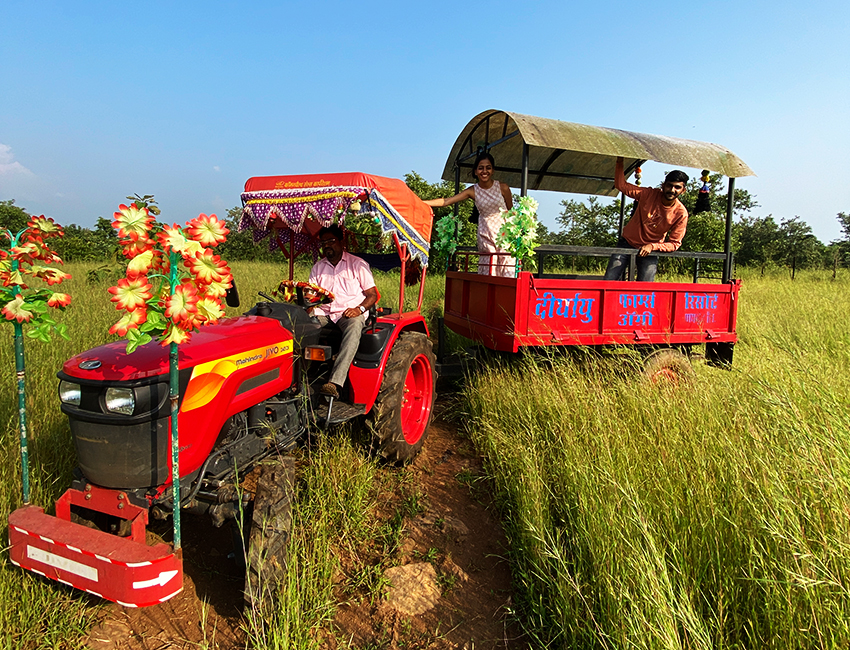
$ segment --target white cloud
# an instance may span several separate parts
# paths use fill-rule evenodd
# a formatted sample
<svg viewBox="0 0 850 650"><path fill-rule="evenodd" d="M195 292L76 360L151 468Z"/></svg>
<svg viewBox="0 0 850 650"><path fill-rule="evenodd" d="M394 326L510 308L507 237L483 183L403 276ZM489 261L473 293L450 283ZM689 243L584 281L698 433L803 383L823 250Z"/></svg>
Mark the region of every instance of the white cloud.
<svg viewBox="0 0 850 650"><path fill-rule="evenodd" d="M34 176L33 172L14 160L14 155L10 146L0 143L0 176L8 177L13 176Z"/></svg>
<svg viewBox="0 0 850 650"><path fill-rule="evenodd" d="M216 172L220 172L221 170L219 166L214 166L213 169Z"/></svg>

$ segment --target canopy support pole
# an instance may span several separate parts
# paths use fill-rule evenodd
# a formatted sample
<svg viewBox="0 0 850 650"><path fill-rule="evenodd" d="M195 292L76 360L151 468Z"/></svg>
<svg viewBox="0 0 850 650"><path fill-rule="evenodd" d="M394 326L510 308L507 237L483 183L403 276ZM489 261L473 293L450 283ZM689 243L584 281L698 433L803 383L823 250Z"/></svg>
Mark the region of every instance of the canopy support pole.
<svg viewBox="0 0 850 650"><path fill-rule="evenodd" d="M726 283L731 280L732 272L732 262L731 239L734 198L734 191L735 179L731 176L729 180L727 199L724 252L725 256L724 267L722 277L722 282Z"/></svg>
<svg viewBox="0 0 850 650"><path fill-rule="evenodd" d="M295 248L294 239L294 232L290 227L289 232L289 271L289 280L294 280L294 261L295 253L294 246Z"/></svg>
<svg viewBox="0 0 850 650"><path fill-rule="evenodd" d="M421 310L422 305L424 297L425 283L425 279L427 268L423 266L420 281L420 287L417 306L417 311Z"/></svg>
<svg viewBox="0 0 850 650"><path fill-rule="evenodd" d="M521 187L520 196L527 196L528 186L529 158L529 145L524 141L522 151L522 168Z"/></svg>
<svg viewBox="0 0 850 650"><path fill-rule="evenodd" d="M460 194L460 166L456 165L454 170L455 182L455 195ZM454 217L457 218L459 211L459 206L456 202L452 208Z"/></svg>
<svg viewBox="0 0 850 650"><path fill-rule="evenodd" d="M619 217L618 232L618 237L622 237L623 230L624 224L625 202L625 194L621 193L620 196Z"/></svg>
<svg viewBox="0 0 850 650"><path fill-rule="evenodd" d="M452 207L452 212L454 220L454 238L457 243L460 239L459 215L459 204L455 203ZM460 166L456 164L454 169L455 183L455 195L460 194ZM454 259L454 255L446 259L446 268L448 269Z"/></svg>

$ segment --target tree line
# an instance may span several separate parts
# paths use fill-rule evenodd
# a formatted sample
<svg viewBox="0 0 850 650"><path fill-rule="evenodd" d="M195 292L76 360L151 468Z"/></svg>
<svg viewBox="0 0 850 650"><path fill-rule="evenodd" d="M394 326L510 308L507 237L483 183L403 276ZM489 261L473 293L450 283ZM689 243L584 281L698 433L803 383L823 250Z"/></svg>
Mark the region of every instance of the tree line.
<svg viewBox="0 0 850 650"><path fill-rule="evenodd" d="M760 205L747 190L736 189L734 193L732 243L738 265L765 269L773 267L818 268L850 267L850 212L836 215L843 233L840 239L827 243L822 242L814 235L810 226L798 216L777 220L772 215L754 216L751 212ZM541 223L538 228L538 243L606 247L615 245L618 237L620 214L619 200L606 200L593 196L583 201L568 198L560 202L561 211L556 218L557 230L550 230ZM709 210L696 214L694 209L701 183L700 179L692 179L681 199L691 215L681 251L719 251L723 249L725 231L726 195L722 188L720 175L711 175L709 182ZM65 236L56 243L56 252L65 261L118 262L120 255L117 236L109 219L98 217L92 229L73 224L65 225ZM280 252L269 251L266 240L255 245L250 231L238 232L242 207L234 207L227 211L226 222L232 234L215 251L226 260L279 260ZM405 176L406 184L422 199L452 196L456 191L452 182L429 183L414 171ZM17 232L25 227L31 215L12 200L0 201L0 229ZM459 205L458 244L474 246L476 241L476 225L471 222L472 204L468 201ZM434 268L445 268L446 261L436 255L431 257ZM451 212L451 208L436 208L435 221ZM627 201L624 220L628 220L633 205Z"/></svg>
<svg viewBox="0 0 850 650"><path fill-rule="evenodd" d="M844 236L836 241L824 243L817 239L809 225L798 216L777 220L771 215L755 217L752 213L759 205L748 190L736 189L733 196L732 246L737 265L765 269L773 267L804 268L819 268L850 267L850 214L841 212L837 216ZM550 230L543 224L538 225L538 243L580 246L615 247L619 235L620 199L607 200L592 196L584 200L567 199L560 201L561 211L556 218L557 230ZM696 201L702 184L698 178L688 182L686 194L680 197L690 214L686 235L680 250L685 251L718 252L724 249L726 207L727 199L720 175L710 175L708 184L710 210L695 214ZM405 177L407 184L423 199L454 196L454 185L446 180L436 185L429 183L413 171ZM460 234L461 244L475 245L475 226L468 221L472 208L470 201L460 208L462 227ZM629 220L634 202L626 201L624 223ZM452 208L437 208L435 214L437 219L450 212ZM661 260L669 265L676 265L675 260Z"/></svg>

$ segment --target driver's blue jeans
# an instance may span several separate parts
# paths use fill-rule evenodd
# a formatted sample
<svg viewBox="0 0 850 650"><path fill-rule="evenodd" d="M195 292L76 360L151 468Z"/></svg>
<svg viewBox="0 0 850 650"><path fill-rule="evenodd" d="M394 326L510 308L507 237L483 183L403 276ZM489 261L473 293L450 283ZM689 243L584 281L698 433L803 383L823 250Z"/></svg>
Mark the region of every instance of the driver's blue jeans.
<svg viewBox="0 0 850 650"><path fill-rule="evenodd" d="M341 317L335 324L343 333L340 349L334 362L330 381L340 387L345 385L350 367L358 348L362 331L365 325L365 315L360 315L354 318ZM316 318L323 327L330 325L332 321L323 314Z"/></svg>
<svg viewBox="0 0 850 650"><path fill-rule="evenodd" d="M636 257L637 277L637 281L653 282L657 271L658 256L653 255L649 255L644 257ZM610 257L604 278L607 281L614 281L623 280L625 271L629 264L629 255L615 254ZM630 248L636 250L628 241L621 237L615 246L618 248Z"/></svg>

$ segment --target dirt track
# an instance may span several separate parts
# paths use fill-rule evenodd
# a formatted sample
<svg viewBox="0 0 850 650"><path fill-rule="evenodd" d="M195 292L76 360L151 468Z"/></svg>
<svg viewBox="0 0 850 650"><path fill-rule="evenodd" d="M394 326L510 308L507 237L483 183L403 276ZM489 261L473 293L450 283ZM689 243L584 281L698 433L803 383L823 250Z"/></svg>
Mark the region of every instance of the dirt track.
<svg viewBox="0 0 850 650"><path fill-rule="evenodd" d="M423 451L410 467L422 500L423 510L405 524L405 536L393 582L400 583L405 572L413 572L413 580L403 586L404 599L398 600L398 592L389 591L394 603L384 599L372 605L365 599L339 599L334 633L325 635L324 647L421 648L445 649L464 648L526 648L517 627L508 622L508 611L511 606L511 581L504 534L489 501L489 490L479 481L480 461L469 443L458 436L455 426L440 419L433 423ZM233 548L228 527L216 530L204 519L188 519L184 529L185 584L183 592L167 603L138 611L114 605L107 607L99 624L92 630L86 644L94 650L152 650L245 647L244 620L241 615L243 577L234 560L227 557Z"/></svg>

